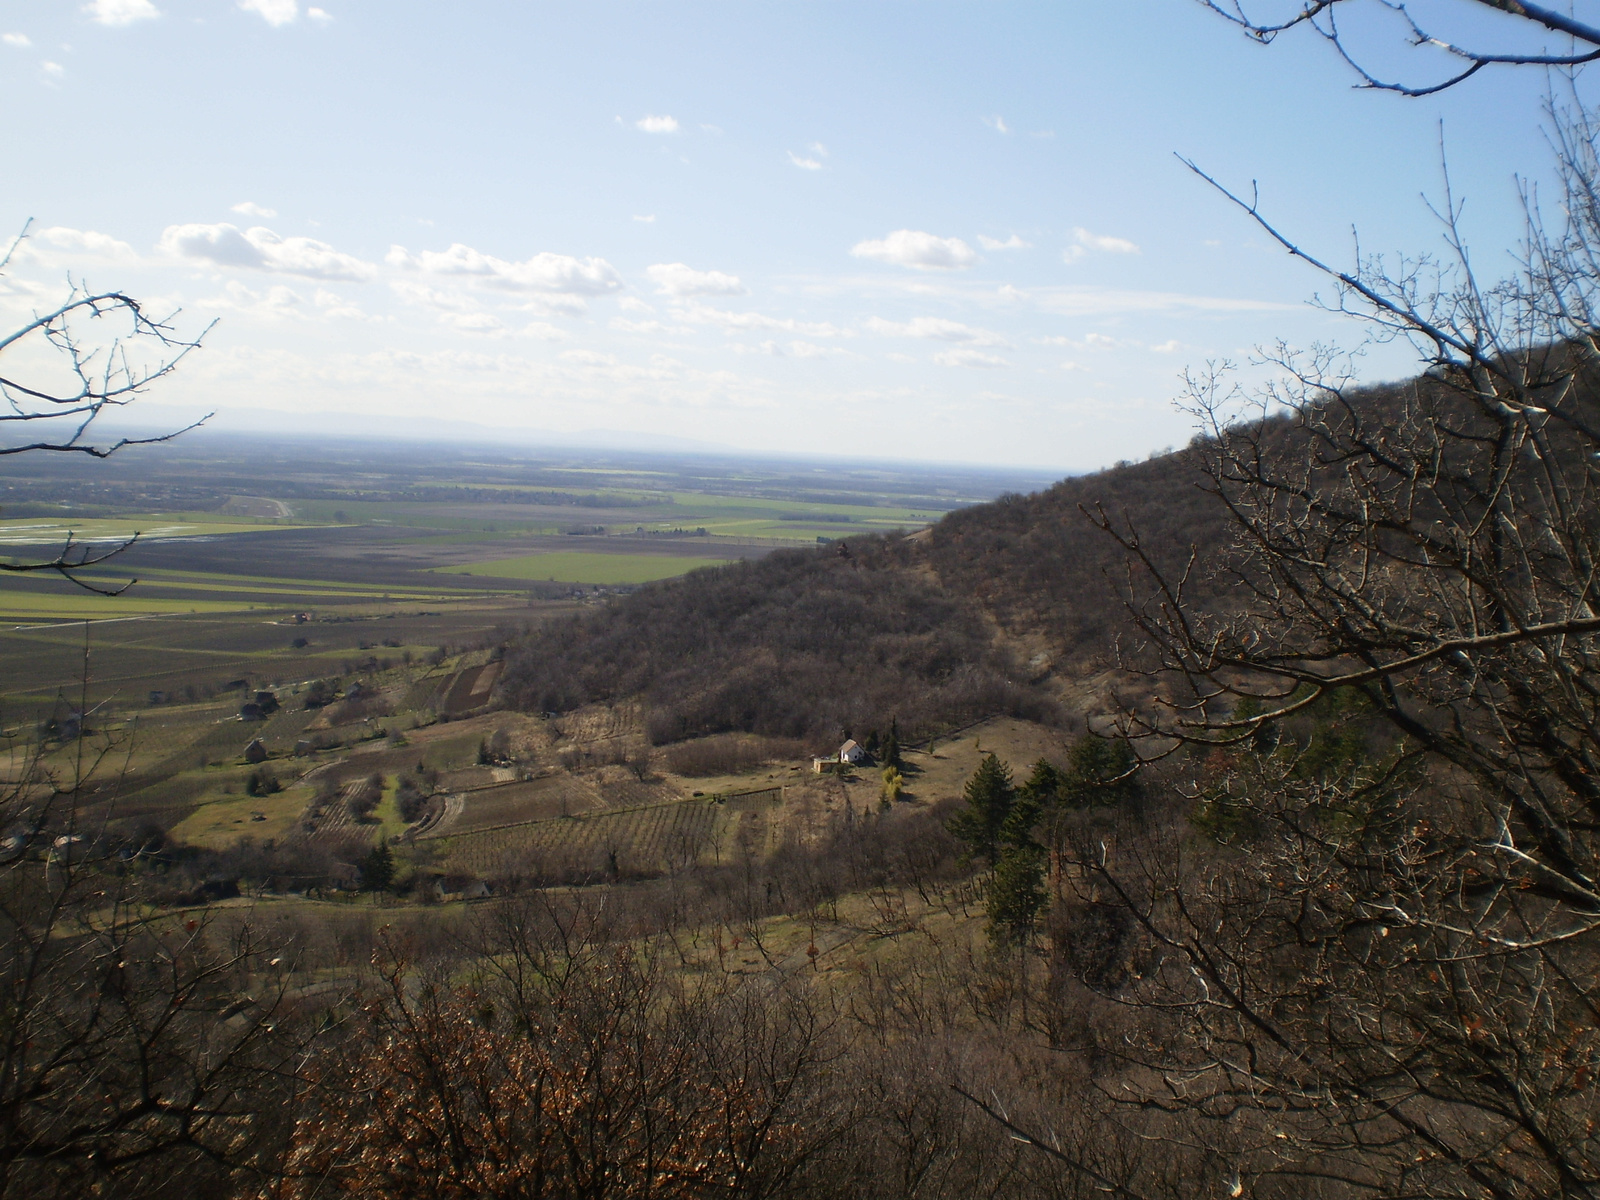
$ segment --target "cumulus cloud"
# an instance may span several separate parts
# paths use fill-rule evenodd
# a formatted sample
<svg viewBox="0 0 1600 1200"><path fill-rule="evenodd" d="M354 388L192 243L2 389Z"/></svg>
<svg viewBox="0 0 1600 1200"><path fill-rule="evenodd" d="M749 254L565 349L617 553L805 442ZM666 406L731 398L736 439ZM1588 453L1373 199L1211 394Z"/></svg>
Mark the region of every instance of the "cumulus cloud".
<svg viewBox="0 0 1600 1200"><path fill-rule="evenodd" d="M1009 345L1006 339L992 331L971 327L949 319L933 317L918 317L904 323L897 323L874 317L865 322L868 330L882 336L927 339L986 346Z"/></svg>
<svg viewBox="0 0 1600 1200"><path fill-rule="evenodd" d="M46 75L54 77L59 77L65 74L65 68L57 62L47 60L41 63L41 68Z"/></svg>
<svg viewBox="0 0 1600 1200"><path fill-rule="evenodd" d="M1007 134L1012 131L1000 115L995 115L991 117L982 117L983 123L1002 134Z"/></svg>
<svg viewBox="0 0 1600 1200"><path fill-rule="evenodd" d="M32 45L31 40L24 33L6 33L0 36L0 41L9 46L20 48L27 48Z"/></svg>
<svg viewBox="0 0 1600 1200"><path fill-rule="evenodd" d="M657 335L692 336L695 331L688 327L670 325L655 319L639 321L619 317L612 319L609 323L610 328L619 332L644 335Z"/></svg>
<svg viewBox="0 0 1600 1200"><path fill-rule="evenodd" d="M460 312L475 311L479 306L463 293L453 289L444 290L436 289L410 279L394 279L389 281L390 289L403 301L448 312Z"/></svg>
<svg viewBox="0 0 1600 1200"><path fill-rule="evenodd" d="M479 311L464 313L441 312L439 319L441 323L464 333L493 336L505 334L505 328L500 320L491 314Z"/></svg>
<svg viewBox="0 0 1600 1200"><path fill-rule="evenodd" d="M654 134L672 134L678 132L680 127L679 122L673 117L669 115L647 115L635 121L635 127L644 132Z"/></svg>
<svg viewBox="0 0 1600 1200"><path fill-rule="evenodd" d="M608 355L588 349L577 349L564 352L559 356L563 360L581 366L599 367L616 365L617 361L614 356Z"/></svg>
<svg viewBox="0 0 1600 1200"><path fill-rule="evenodd" d="M266 227L254 227L242 231L230 223L173 225L164 230L159 243L160 250L178 257L205 260L222 266L271 271L325 280L365 281L377 272L374 265L338 251L326 243L306 237L282 237Z"/></svg>
<svg viewBox="0 0 1600 1200"><path fill-rule="evenodd" d="M675 296L714 295L739 295L747 292L738 277L717 271L697 271L682 263L655 264L648 267L646 273L657 285L659 294Z"/></svg>
<svg viewBox="0 0 1600 1200"><path fill-rule="evenodd" d="M203 298L198 302L205 310L228 309L270 320L287 318L306 319L311 315L305 307L303 298L289 287L281 285L272 285L260 292L253 291L236 280L228 280L219 295Z"/></svg>
<svg viewBox="0 0 1600 1200"><path fill-rule="evenodd" d="M308 7L307 12L307 17L320 23L332 22L333 18L329 13L319 7Z"/></svg>
<svg viewBox="0 0 1600 1200"><path fill-rule="evenodd" d="M969 367L989 369L1009 367L1010 363L1002 358L975 350L959 348L935 354L934 362L945 367Z"/></svg>
<svg viewBox="0 0 1600 1200"><path fill-rule="evenodd" d="M673 311L678 319L698 324L713 324L730 331L763 331L770 330L797 333L815 337L849 336L848 332L827 323L807 323L788 318L778 318L755 312L732 312L698 304L693 304Z"/></svg>
<svg viewBox="0 0 1600 1200"><path fill-rule="evenodd" d="M324 288L317 288L314 297L314 302L326 318L350 318L361 319L366 316L360 308L334 293Z"/></svg>
<svg viewBox="0 0 1600 1200"><path fill-rule="evenodd" d="M425 251L413 255L400 245L392 246L385 260L392 266L434 275L470 277L490 286L509 290L586 295L599 295L621 290L621 278L611 264L600 258L577 258L545 252L537 254L522 262L515 262L484 254L457 242L443 252Z"/></svg>
<svg viewBox="0 0 1600 1200"><path fill-rule="evenodd" d="M735 353L761 355L775 357L791 357L805 359L836 356L849 353L840 347L828 346L821 346L801 340L792 340L785 345L771 339L752 345L733 344L731 348Z"/></svg>
<svg viewBox="0 0 1600 1200"><path fill-rule="evenodd" d="M959 238L941 238L926 232L902 229L893 232L882 239L861 241L850 250L852 255L916 269L961 269L971 266L976 260L976 255L969 245Z"/></svg>
<svg viewBox="0 0 1600 1200"><path fill-rule="evenodd" d="M1151 345L1149 348L1152 352L1160 354L1169 354L1178 352L1183 349L1182 343L1175 339L1171 339L1161 344Z"/></svg>
<svg viewBox="0 0 1600 1200"><path fill-rule="evenodd" d="M245 201L231 206L231 211L247 216L263 219L273 219L279 214L274 210L263 207L249 201Z"/></svg>
<svg viewBox="0 0 1600 1200"><path fill-rule="evenodd" d="M124 26L140 20L152 19L160 16L160 12L150 0L93 0L82 10L96 23L109 26Z"/></svg>
<svg viewBox="0 0 1600 1200"><path fill-rule="evenodd" d="M645 313L652 313L656 311L653 307L638 297L627 295L618 297L617 307L625 311L631 311Z"/></svg>
<svg viewBox="0 0 1600 1200"><path fill-rule="evenodd" d="M82 231L65 227L50 227L35 235L38 241L54 248L72 253L89 255L105 260L121 262L133 262L138 260L138 255L131 246L111 236L93 231Z"/></svg>
<svg viewBox="0 0 1600 1200"><path fill-rule="evenodd" d="M263 18L271 26L278 27L292 23L298 16L298 0L238 0L238 7L243 11L255 13Z"/></svg>
<svg viewBox="0 0 1600 1200"><path fill-rule="evenodd" d="M1139 246L1131 241L1116 237L1096 235L1081 227L1074 229L1074 243L1064 251L1064 260L1070 263L1082 258L1091 251L1104 253L1137 254L1141 252Z"/></svg>
<svg viewBox="0 0 1600 1200"><path fill-rule="evenodd" d="M1030 244L1024 241L1018 235L1013 234L1007 239L1001 240L980 234L978 240L983 248L990 251L1007 250L1015 250L1029 248Z"/></svg>
<svg viewBox="0 0 1600 1200"><path fill-rule="evenodd" d="M641 215L636 214L632 218L633 221L647 224L653 224L656 219L655 214Z"/></svg>

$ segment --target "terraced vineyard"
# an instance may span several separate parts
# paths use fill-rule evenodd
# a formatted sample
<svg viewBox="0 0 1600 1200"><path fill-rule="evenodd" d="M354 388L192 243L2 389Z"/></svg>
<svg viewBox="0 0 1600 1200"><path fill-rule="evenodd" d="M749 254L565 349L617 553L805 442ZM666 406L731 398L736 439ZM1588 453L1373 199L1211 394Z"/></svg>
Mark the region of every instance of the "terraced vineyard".
<svg viewBox="0 0 1600 1200"><path fill-rule="evenodd" d="M714 847L720 807L713 798L534 822L440 839L446 844L445 864L449 870L480 876L657 874L697 863Z"/></svg>
<svg viewBox="0 0 1600 1200"><path fill-rule="evenodd" d="M540 779L496 784L465 792L449 814L424 835L424 839L466 835L481 830L502 828L511 825L546 821L585 813L600 806L600 798L592 787L570 776L557 776Z"/></svg>

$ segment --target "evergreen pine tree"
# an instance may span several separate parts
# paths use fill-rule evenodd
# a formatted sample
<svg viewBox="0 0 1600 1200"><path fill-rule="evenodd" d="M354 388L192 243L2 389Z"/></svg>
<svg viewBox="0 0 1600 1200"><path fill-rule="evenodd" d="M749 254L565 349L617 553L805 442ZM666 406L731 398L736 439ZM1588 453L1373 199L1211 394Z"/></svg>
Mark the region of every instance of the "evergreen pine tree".
<svg viewBox="0 0 1600 1200"><path fill-rule="evenodd" d="M950 820L948 830L969 847L969 854L984 856L991 864L997 860L1001 831L1011 813L1016 794L1010 769L992 751L982 762L965 787L964 794L966 806Z"/></svg>
<svg viewBox="0 0 1600 1200"><path fill-rule="evenodd" d="M1031 934L1047 902L1045 883L1047 858L1042 847L1030 842L1020 846L1007 846L1001 851L986 889L986 907L989 920L988 932L991 943L998 947L1027 947Z"/></svg>
<svg viewBox="0 0 1600 1200"><path fill-rule="evenodd" d="M1080 806L1115 804L1136 799L1141 791L1137 776L1128 775L1137 763L1129 743L1120 739L1108 739L1085 733L1074 745L1071 752L1069 769L1062 778L1061 794L1064 801Z"/></svg>
<svg viewBox="0 0 1600 1200"><path fill-rule="evenodd" d="M361 886L364 891L387 891L393 883L395 870L393 856L385 840L379 842L365 857L360 864Z"/></svg>
<svg viewBox="0 0 1600 1200"><path fill-rule="evenodd" d="M892 718L890 729L882 747L882 761L886 767L891 767L902 771L904 764L901 756L897 720Z"/></svg>

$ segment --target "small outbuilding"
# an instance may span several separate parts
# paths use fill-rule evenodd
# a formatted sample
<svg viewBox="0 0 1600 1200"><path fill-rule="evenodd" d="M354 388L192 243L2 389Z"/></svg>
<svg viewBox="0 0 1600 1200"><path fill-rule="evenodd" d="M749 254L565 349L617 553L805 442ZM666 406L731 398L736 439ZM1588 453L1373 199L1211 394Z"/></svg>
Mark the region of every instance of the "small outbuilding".
<svg viewBox="0 0 1600 1200"><path fill-rule="evenodd" d="M267 749L261 738L255 738L244 748L244 757L247 763L258 764L265 761L269 757Z"/></svg>
<svg viewBox="0 0 1600 1200"><path fill-rule="evenodd" d="M435 894L440 901L485 899L492 894L488 886L482 879L456 876L446 876L435 883Z"/></svg>

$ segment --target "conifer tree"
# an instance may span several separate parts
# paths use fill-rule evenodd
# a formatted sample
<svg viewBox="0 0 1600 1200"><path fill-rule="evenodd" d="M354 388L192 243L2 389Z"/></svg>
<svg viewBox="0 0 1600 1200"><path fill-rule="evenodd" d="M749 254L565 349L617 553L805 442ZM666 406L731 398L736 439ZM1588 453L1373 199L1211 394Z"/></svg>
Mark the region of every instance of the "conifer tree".
<svg viewBox="0 0 1600 1200"><path fill-rule="evenodd" d="M1129 775L1136 765L1134 753L1126 740L1102 738L1086 733L1073 746L1068 770L1062 778L1061 795L1065 802L1082 807L1122 803L1138 798L1140 786L1136 776Z"/></svg>
<svg viewBox="0 0 1600 1200"><path fill-rule="evenodd" d="M890 729L882 745L882 760L885 766L899 770L903 769L904 764L901 756L897 720L892 718Z"/></svg>
<svg viewBox="0 0 1600 1200"><path fill-rule="evenodd" d="M1047 859L1044 849L1030 840L1025 845L1004 847L1000 852L986 890L989 938L996 947L1026 948L1031 934L1047 901L1045 886Z"/></svg>
<svg viewBox="0 0 1600 1200"><path fill-rule="evenodd" d="M968 846L970 855L980 855L992 863L997 860L1001 831L1011 813L1017 795L1010 769L992 752L984 758L964 789L965 807L952 818L948 826L949 831Z"/></svg>
<svg viewBox="0 0 1600 1200"><path fill-rule="evenodd" d="M395 870L393 856L386 841L380 841L365 857L360 865L361 885L363 890L372 891L387 891L393 883Z"/></svg>

